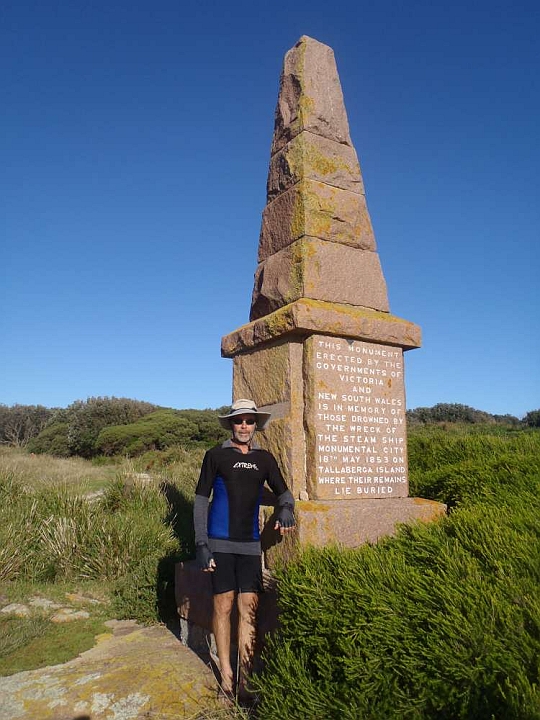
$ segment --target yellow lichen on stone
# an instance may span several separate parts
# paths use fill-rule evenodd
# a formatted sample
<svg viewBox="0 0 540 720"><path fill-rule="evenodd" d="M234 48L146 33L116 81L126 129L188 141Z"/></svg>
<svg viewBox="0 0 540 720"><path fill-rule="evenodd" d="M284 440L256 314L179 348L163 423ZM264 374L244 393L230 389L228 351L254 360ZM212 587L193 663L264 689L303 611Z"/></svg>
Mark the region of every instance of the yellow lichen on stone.
<svg viewBox="0 0 540 720"><path fill-rule="evenodd" d="M95 643L98 644L105 642L109 640L114 636L112 635L114 634L105 632L105 633L98 634L95 638Z"/></svg>
<svg viewBox="0 0 540 720"><path fill-rule="evenodd" d="M358 177L358 181L360 180L359 173L359 166L351 162L342 155L336 154L330 155L321 151L317 143L307 136L303 146L304 164L308 171L312 170L316 173L323 176L329 176L341 171L353 178Z"/></svg>
<svg viewBox="0 0 540 720"><path fill-rule="evenodd" d="M305 219L306 215L305 200L305 196L303 192L291 191L295 192L293 204L293 209L290 220L289 238L293 239L300 238L305 234Z"/></svg>
<svg viewBox="0 0 540 720"><path fill-rule="evenodd" d="M283 307L285 308L280 308L269 315L265 316L261 322L263 322L271 336L277 336L290 329L290 318L288 306Z"/></svg>
<svg viewBox="0 0 540 720"><path fill-rule="evenodd" d="M320 502L308 501L297 501L295 505L296 509L300 512L307 512L326 513L331 509L329 505Z"/></svg>

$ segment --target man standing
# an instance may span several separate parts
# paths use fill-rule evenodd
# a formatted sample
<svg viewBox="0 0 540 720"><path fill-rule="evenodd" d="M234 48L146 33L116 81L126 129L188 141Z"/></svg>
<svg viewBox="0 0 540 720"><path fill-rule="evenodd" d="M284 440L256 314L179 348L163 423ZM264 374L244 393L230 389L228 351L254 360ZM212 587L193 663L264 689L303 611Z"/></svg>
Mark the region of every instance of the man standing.
<svg viewBox="0 0 540 720"><path fill-rule="evenodd" d="M233 403L230 413L218 418L222 426L232 431L232 437L221 445L214 447L205 454L195 495L194 516L196 555L199 569L211 573L214 598L213 609L213 628L220 666L222 691L229 697L233 697L233 672L230 660L231 614L236 595L239 616L238 643L240 666L238 685L239 698L245 693L245 684L252 667L256 630L256 613L258 602L258 593L262 591L261 549L259 529L259 509L262 490L265 481L277 497L277 513L275 527L282 535L294 529L294 499L285 482L273 455L259 447L253 439L255 429L263 430L270 418L270 413L259 411L252 400L242 399Z"/></svg>

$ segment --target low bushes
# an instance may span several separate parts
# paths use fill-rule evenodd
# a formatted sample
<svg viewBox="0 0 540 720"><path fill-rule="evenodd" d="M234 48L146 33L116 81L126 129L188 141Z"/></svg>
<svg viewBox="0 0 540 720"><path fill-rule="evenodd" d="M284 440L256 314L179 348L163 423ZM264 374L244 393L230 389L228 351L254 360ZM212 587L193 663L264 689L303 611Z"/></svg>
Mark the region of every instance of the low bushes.
<svg viewBox="0 0 540 720"><path fill-rule="evenodd" d="M137 455L149 450L162 450L171 446L188 442L196 432L197 428L193 423L180 416L173 411L162 410L150 414L137 422L126 425L116 425L105 428L99 433L95 445L97 451L109 456L119 454L131 456Z"/></svg>
<svg viewBox="0 0 540 720"><path fill-rule="evenodd" d="M279 571L281 629L269 643L264 655L265 669L255 682L262 696L259 718L275 717L359 720L487 718L540 719L540 470L538 463L539 434L524 432L513 438L491 438L485 430L483 438L442 436L430 442L446 444L447 454L427 443L422 473L412 466L416 484L440 499L458 507L441 522L403 527L397 537L354 550L334 548L306 551L296 562ZM411 437L413 463L418 451Z"/></svg>

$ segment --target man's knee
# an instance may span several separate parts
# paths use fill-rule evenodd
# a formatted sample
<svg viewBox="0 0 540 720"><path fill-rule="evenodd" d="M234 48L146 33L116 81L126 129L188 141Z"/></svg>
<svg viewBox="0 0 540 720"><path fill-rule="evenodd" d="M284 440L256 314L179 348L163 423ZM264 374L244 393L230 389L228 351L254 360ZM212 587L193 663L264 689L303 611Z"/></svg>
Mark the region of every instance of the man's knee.
<svg viewBox="0 0 540 720"><path fill-rule="evenodd" d="M258 603L258 593L238 593L238 609L241 619L254 622L256 615Z"/></svg>
<svg viewBox="0 0 540 720"><path fill-rule="evenodd" d="M221 593L214 595L213 604L214 614L221 616L229 616L231 613L233 607L235 594L233 590L229 592Z"/></svg>

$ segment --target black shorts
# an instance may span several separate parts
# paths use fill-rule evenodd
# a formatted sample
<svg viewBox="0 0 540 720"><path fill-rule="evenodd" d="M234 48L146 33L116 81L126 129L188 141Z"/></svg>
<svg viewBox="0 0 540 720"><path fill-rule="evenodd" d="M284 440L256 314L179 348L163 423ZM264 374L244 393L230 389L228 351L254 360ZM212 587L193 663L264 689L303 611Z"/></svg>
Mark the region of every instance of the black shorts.
<svg viewBox="0 0 540 720"><path fill-rule="evenodd" d="M251 592L257 593L262 592L262 578L261 557L257 555L247 555L227 553L212 552L216 565L215 570L210 574L212 582L213 594L215 595L231 591L236 591L240 593Z"/></svg>

